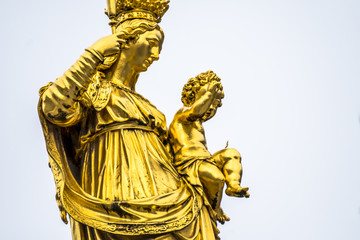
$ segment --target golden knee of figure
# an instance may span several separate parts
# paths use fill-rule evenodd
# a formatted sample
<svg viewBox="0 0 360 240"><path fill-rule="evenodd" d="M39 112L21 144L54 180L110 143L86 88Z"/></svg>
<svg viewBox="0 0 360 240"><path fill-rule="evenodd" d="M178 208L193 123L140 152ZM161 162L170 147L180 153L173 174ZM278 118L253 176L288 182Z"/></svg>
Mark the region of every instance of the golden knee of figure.
<svg viewBox="0 0 360 240"><path fill-rule="evenodd" d="M234 161L232 162L239 162L241 165L241 156L239 152L235 149L231 148L227 149L223 149L213 154L212 157L215 161L215 164L220 168L218 169L223 169L225 164L229 161L232 160Z"/></svg>
<svg viewBox="0 0 360 240"><path fill-rule="evenodd" d="M214 159L216 164L222 171L226 181L227 187L226 191L225 191L227 195L231 196L240 197L249 197L248 188L243 188L239 185L241 184L242 173L241 156L239 152L235 149L229 148L231 149L224 149L217 152L213 155L213 159Z"/></svg>
<svg viewBox="0 0 360 240"><path fill-rule="evenodd" d="M204 162L200 165L199 170L199 176L202 182L206 182L206 183L210 182L212 184L223 185L225 181L225 178L223 174L219 169L218 167L212 164L207 162Z"/></svg>

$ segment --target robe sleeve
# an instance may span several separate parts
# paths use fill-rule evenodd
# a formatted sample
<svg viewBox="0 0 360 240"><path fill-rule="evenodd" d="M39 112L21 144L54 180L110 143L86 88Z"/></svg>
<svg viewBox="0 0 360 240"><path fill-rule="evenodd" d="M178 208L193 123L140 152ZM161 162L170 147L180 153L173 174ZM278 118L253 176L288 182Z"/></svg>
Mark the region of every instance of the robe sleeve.
<svg viewBox="0 0 360 240"><path fill-rule="evenodd" d="M70 126L75 124L80 120L84 110L84 106L80 102L90 83L92 76L96 73L96 68L103 59L90 49L85 52L70 69L66 71L62 77L56 79L56 81L46 90L42 96L42 110L47 120L59 126L64 127Z"/></svg>

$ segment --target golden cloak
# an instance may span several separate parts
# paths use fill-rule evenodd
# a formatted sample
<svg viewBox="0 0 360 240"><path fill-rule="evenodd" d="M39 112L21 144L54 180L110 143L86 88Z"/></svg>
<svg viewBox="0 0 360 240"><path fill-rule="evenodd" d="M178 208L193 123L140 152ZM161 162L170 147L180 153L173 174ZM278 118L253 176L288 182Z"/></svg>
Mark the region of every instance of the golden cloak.
<svg viewBox="0 0 360 240"><path fill-rule="evenodd" d="M142 236L141 239L214 239L218 231L200 197L187 182L181 178L171 164L172 158L166 147L167 132L165 118L150 102L135 92L118 83L111 83L98 87L93 97L88 90L99 60L89 52L85 52L77 62L60 78L40 90L40 99L38 109L49 156L49 164L53 172L57 190L56 195L62 218L67 223L66 212L71 216L73 239L140 239L130 236ZM100 100L102 107L97 107Z"/></svg>

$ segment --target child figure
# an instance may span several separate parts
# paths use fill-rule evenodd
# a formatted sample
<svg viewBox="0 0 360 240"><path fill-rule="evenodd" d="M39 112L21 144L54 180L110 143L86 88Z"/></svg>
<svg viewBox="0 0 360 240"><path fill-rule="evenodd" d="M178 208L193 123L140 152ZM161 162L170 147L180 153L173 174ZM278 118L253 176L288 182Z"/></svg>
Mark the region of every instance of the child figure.
<svg viewBox="0 0 360 240"><path fill-rule="evenodd" d="M223 89L218 76L211 71L208 71L188 80L183 88L182 97L183 107L177 111L172 122L169 127L170 141L174 155L174 164L180 174L182 174L202 195L205 191L205 195L216 215L216 220L223 224L230 220L225 214L220 206L224 184L225 181L227 185L226 194L230 196L241 197L250 197L247 187L242 188L240 185L242 174L241 157L237 150L233 149L223 149L211 155L207 149L204 130L202 123L208 120L214 116L218 107L222 105L221 100L224 96Z"/></svg>

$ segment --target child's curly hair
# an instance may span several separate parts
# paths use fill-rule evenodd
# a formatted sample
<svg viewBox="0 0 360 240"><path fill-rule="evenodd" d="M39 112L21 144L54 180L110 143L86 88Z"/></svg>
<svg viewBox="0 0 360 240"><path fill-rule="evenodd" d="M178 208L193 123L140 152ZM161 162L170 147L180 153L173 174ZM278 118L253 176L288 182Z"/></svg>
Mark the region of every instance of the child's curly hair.
<svg viewBox="0 0 360 240"><path fill-rule="evenodd" d="M200 89L203 86L213 81L221 82L219 81L221 80L213 71L209 70L209 71L202 73L198 75L194 78L190 78L183 88L181 101L183 102L184 106L190 106L194 103L196 94ZM220 82L220 89L222 89L223 88Z"/></svg>

